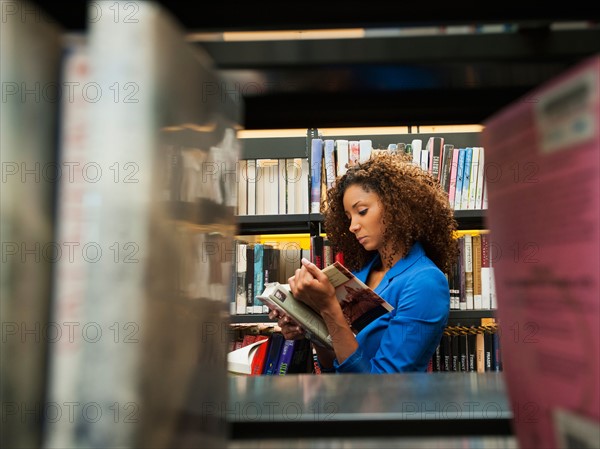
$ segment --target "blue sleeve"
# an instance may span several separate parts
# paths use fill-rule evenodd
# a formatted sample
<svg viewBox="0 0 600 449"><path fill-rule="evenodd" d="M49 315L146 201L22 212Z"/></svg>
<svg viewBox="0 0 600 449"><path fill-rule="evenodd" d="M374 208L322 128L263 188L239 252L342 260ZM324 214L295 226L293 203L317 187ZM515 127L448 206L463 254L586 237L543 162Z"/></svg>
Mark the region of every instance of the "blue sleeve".
<svg viewBox="0 0 600 449"><path fill-rule="evenodd" d="M427 268L414 273L397 291L391 293L401 294L397 309L386 321L377 320L358 334L359 347L350 357L340 364L334 361L334 368L339 372L384 373L415 371L425 371L429 361L439 343L448 319L450 298L447 280L440 270ZM379 347L371 347L374 343ZM371 358L366 354L374 354Z"/></svg>

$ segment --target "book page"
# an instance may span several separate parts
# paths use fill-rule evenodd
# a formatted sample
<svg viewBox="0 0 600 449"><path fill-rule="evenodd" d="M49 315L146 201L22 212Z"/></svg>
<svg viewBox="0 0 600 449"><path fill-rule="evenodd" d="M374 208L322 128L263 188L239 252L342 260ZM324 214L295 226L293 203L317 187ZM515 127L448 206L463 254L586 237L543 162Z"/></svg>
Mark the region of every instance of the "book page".
<svg viewBox="0 0 600 449"><path fill-rule="evenodd" d="M377 318L392 310L394 308L369 287L353 275L348 269L338 262L336 262L322 270L335 288L337 297L341 304L343 313L354 332L356 333Z"/></svg>

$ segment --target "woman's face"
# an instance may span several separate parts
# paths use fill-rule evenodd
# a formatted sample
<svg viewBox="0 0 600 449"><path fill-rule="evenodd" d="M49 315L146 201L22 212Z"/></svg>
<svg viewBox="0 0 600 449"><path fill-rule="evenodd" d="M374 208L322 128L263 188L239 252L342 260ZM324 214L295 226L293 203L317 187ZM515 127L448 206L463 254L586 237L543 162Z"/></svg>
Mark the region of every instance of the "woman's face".
<svg viewBox="0 0 600 449"><path fill-rule="evenodd" d="M345 190L343 198L343 204L346 215L350 220L350 225L349 230L354 233L360 244L368 251L379 250L384 247L383 236L384 231L383 216L383 207L377 194L373 192L368 192L358 185L351 185Z"/></svg>

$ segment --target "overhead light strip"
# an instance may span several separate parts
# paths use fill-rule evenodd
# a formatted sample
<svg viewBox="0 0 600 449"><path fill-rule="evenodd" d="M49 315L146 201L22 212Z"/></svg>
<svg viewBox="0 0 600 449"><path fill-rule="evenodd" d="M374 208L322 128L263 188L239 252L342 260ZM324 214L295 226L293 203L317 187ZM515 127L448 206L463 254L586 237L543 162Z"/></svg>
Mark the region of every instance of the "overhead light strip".
<svg viewBox="0 0 600 449"><path fill-rule="evenodd" d="M346 136L390 135L409 134L409 126L398 126L396 127L366 127L344 128L318 128L319 132L325 137ZM255 138L298 137L306 137L307 133L307 128L301 128L297 129L273 129L251 130L239 130L237 133L238 138L246 139ZM475 124L469 124L465 125L424 126L411 126L411 134L461 133L477 133L482 131L484 126Z"/></svg>

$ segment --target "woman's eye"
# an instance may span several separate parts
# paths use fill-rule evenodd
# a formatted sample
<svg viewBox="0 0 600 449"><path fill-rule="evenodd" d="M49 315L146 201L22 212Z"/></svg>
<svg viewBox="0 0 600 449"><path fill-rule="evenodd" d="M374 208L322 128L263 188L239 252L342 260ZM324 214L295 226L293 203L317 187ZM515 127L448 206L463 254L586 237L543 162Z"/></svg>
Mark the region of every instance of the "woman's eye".
<svg viewBox="0 0 600 449"><path fill-rule="evenodd" d="M368 209L363 209L364 210L361 210L357 213L362 216L366 215Z"/></svg>

